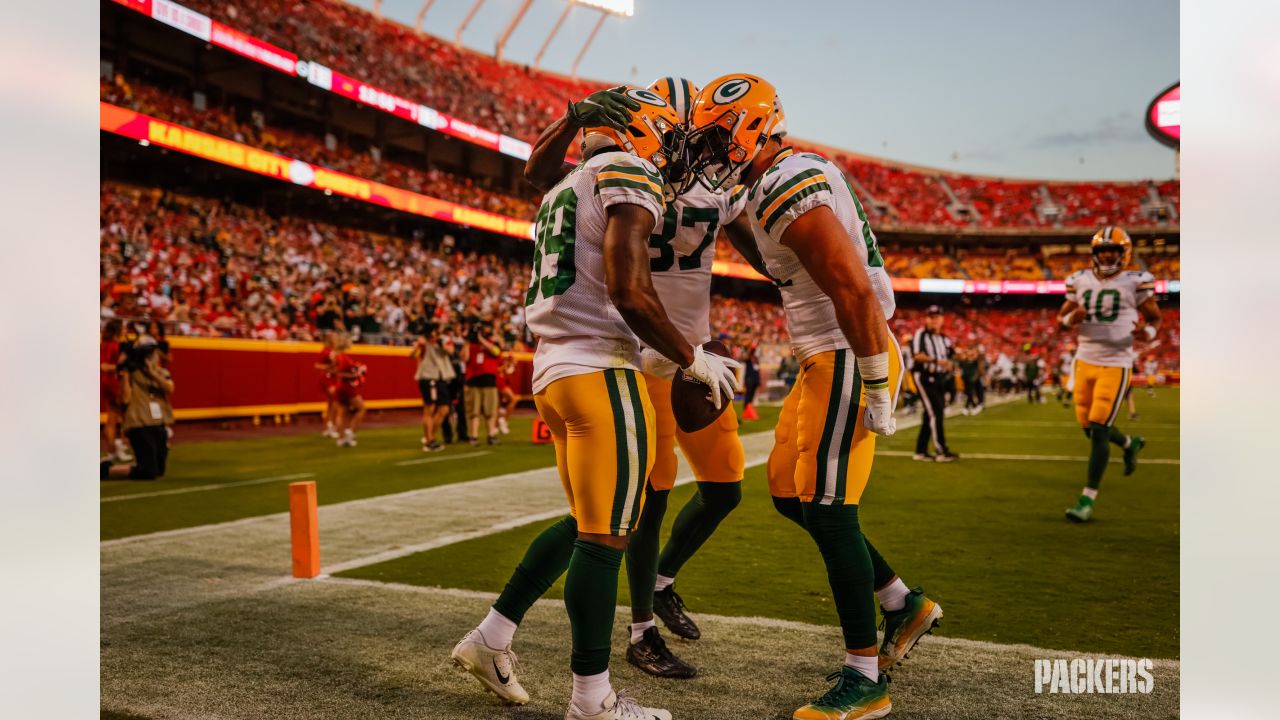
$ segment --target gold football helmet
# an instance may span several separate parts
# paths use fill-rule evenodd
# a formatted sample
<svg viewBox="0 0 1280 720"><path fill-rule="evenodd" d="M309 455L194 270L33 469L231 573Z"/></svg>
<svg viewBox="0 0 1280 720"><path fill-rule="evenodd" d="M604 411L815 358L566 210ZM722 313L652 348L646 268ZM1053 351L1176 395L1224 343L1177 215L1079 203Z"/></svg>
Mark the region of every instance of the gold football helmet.
<svg viewBox="0 0 1280 720"><path fill-rule="evenodd" d="M690 113L689 134L691 177L700 177L714 189L728 189L739 183L742 174L770 137L786 135L786 118L774 86L758 76L746 74L729 74L713 80L697 94Z"/></svg>
<svg viewBox="0 0 1280 720"><path fill-rule="evenodd" d="M1132 240L1128 234L1123 228L1108 225L1098 231L1092 238L1091 245L1092 264L1096 272L1104 277L1113 275L1123 270L1129 265L1132 255ZM1117 261L1113 263L1102 263L1098 256L1101 251L1116 251L1120 253Z"/></svg>

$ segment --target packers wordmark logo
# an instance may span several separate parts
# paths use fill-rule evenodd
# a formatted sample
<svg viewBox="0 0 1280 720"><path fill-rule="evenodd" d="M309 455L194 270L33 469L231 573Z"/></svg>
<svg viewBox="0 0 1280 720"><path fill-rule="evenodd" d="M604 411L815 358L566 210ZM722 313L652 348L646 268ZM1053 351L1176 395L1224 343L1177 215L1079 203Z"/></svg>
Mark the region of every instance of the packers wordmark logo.
<svg viewBox="0 0 1280 720"><path fill-rule="evenodd" d="M634 99L645 103L662 107L667 107L668 103L662 97L651 91L644 89L633 88L626 91L626 94Z"/></svg>
<svg viewBox="0 0 1280 720"><path fill-rule="evenodd" d="M751 86L750 80L742 79L732 79L723 83L716 88L712 95L712 101L716 104L728 104L744 96L749 90Z"/></svg>

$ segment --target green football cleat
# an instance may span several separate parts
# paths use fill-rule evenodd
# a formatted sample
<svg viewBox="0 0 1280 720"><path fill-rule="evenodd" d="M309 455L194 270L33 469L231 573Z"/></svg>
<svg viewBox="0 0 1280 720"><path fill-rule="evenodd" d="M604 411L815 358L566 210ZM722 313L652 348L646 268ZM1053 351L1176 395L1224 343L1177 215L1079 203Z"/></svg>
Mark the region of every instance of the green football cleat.
<svg viewBox="0 0 1280 720"><path fill-rule="evenodd" d="M905 598L904 607L896 611L885 612L883 620L884 635L878 654L878 668L880 672L885 672L906 658L908 654L925 634L930 633L943 616L942 608L923 594L922 588L916 587Z"/></svg>
<svg viewBox="0 0 1280 720"><path fill-rule="evenodd" d="M1094 503L1092 499L1082 496L1076 506L1067 510L1065 514L1067 519L1080 523L1089 522L1092 518Z"/></svg>
<svg viewBox="0 0 1280 720"><path fill-rule="evenodd" d="M826 676L827 681L835 681L836 685L816 701L798 709L793 714L793 720L867 720L886 717L892 708L888 692L888 676L881 674L878 682L870 679L853 668L846 666L839 671Z"/></svg>
<svg viewBox="0 0 1280 720"><path fill-rule="evenodd" d="M1124 449L1124 476L1132 475L1135 471L1138 463L1137 456L1145 445L1145 439L1141 436L1135 435L1130 437L1130 443L1129 447Z"/></svg>

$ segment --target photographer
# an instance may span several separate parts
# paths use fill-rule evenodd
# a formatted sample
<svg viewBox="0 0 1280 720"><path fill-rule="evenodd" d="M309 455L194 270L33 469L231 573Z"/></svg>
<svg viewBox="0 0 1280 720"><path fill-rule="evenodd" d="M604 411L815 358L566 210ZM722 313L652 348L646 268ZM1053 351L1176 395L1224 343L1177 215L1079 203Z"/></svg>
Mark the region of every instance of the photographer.
<svg viewBox="0 0 1280 720"><path fill-rule="evenodd" d="M424 334L415 342L411 355L417 362L415 376L423 402L423 429L422 448L424 452L443 451L444 447L437 439L437 434L443 421L450 411L451 400L450 385L456 374L448 352L441 346L438 329L432 322L424 328Z"/></svg>
<svg viewBox="0 0 1280 720"><path fill-rule="evenodd" d="M463 353L463 361L465 365L465 382L464 397L470 444L477 445L481 417L485 419L488 445L498 445L497 411L498 401L497 378L500 367L501 348L496 338L488 337L479 323L471 325Z"/></svg>
<svg viewBox="0 0 1280 720"><path fill-rule="evenodd" d="M166 420L173 416L169 399L174 389L174 384L168 371L161 366L161 348L152 342L135 346L122 366L122 398L124 405L123 427L134 453L135 463L128 476L131 479L152 480L164 476L168 451Z"/></svg>

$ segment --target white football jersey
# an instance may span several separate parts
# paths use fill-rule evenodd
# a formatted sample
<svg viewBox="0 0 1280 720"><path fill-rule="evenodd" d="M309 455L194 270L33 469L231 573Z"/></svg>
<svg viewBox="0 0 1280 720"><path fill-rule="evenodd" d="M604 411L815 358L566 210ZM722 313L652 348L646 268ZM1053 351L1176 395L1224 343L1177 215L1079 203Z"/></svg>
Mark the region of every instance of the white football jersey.
<svg viewBox="0 0 1280 720"><path fill-rule="evenodd" d="M713 264L715 257L715 239L721 227L738 216L744 209L746 190L740 186L730 193L720 193L709 190L699 183L667 206L662 223L649 240L650 268L653 285L672 323L690 344L699 345L710 340L709 311ZM646 351L645 371L666 378L673 377L677 366L651 351Z"/></svg>
<svg viewBox="0 0 1280 720"><path fill-rule="evenodd" d="M640 369L640 343L611 302L605 281L603 246L607 208L616 204L634 204L645 208L653 215L654 233L661 227L665 209L660 176L652 164L626 152L606 152L582 162L545 195L535 219L533 273L525 299L527 325L540 339L533 361L533 393L540 392L555 379L611 368Z"/></svg>
<svg viewBox="0 0 1280 720"><path fill-rule="evenodd" d="M797 154L788 147L778 155L773 165L748 191L746 209L750 214L756 241L770 274L779 282L795 357L800 360L821 352L849 348L848 342L839 326L832 301L815 283L793 251L781 244L782 235L794 220L820 204L830 207L847 232L850 242L863 262L886 319L891 318L896 308L891 282L864 210L840 169L825 158L812 153Z"/></svg>
<svg viewBox="0 0 1280 720"><path fill-rule="evenodd" d="M1085 318L1078 328L1079 336L1077 358L1095 365L1131 368L1133 363L1133 331L1139 317L1138 306L1154 295L1154 278L1151 273L1140 271L1123 271L1106 278L1099 278L1092 269L1076 271L1066 279L1066 299L1080 305L1085 311Z"/></svg>

